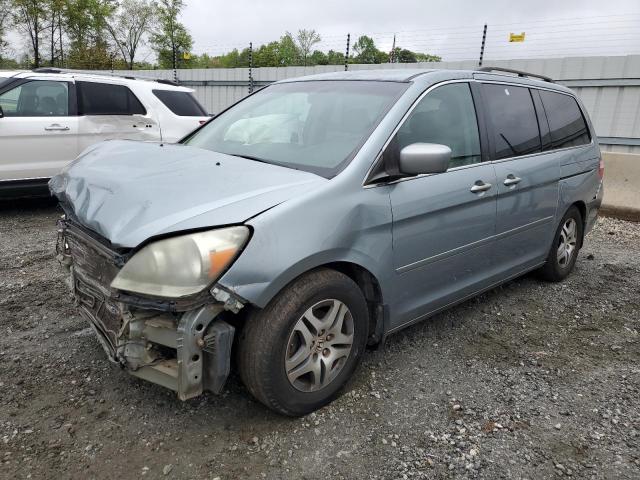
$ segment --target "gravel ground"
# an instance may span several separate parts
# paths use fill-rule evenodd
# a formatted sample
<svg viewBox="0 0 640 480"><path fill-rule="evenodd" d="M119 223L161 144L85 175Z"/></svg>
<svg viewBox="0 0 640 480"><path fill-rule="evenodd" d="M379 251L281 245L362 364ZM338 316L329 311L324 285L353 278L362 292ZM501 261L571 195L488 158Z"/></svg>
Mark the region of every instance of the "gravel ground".
<svg viewBox="0 0 640 480"><path fill-rule="evenodd" d="M269 478L313 479L420 478L640 478L640 225L602 218L581 252L574 274L562 284L541 283L531 276L519 279L390 338L385 348L367 353L361 368L342 396L331 405L302 419L281 418L251 399L237 377L231 378L222 396L207 395L182 404L170 391L135 379L108 362L92 332L72 307L65 283L66 276L54 258L56 207L50 203L0 204L0 478L195 478L202 479Z"/></svg>

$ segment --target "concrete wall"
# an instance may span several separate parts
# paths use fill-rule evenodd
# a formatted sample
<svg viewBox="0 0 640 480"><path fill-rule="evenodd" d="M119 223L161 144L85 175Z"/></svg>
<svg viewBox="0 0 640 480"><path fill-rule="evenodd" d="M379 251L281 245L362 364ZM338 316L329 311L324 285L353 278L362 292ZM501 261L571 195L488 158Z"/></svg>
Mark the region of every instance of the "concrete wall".
<svg viewBox="0 0 640 480"><path fill-rule="evenodd" d="M603 157L605 165L604 180L604 196L602 210L603 214L640 221L640 155L634 154L604 152Z"/></svg>
<svg viewBox="0 0 640 480"><path fill-rule="evenodd" d="M516 69L547 76L575 90L584 103L594 124L603 151L640 153L640 55L601 57L575 57L539 59L485 60L485 66L496 66ZM177 78L185 85L194 89L198 98L211 113L216 113L243 98L248 92L249 68L231 69L194 69L176 70ZM252 73L257 87L277 80L319 73L344 70L344 65L331 66L268 68L253 68ZM408 68L439 69L477 69L477 61L458 61L409 64L349 65L350 70ZM137 76L152 78L174 79L173 70L142 70L133 72ZM115 71L114 74L131 75L131 71Z"/></svg>

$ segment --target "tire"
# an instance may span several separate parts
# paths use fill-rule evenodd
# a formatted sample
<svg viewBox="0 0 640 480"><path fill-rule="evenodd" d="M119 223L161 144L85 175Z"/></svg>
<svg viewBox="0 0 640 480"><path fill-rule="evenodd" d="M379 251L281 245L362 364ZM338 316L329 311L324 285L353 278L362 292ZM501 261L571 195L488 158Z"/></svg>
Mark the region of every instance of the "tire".
<svg viewBox="0 0 640 480"><path fill-rule="evenodd" d="M365 349L368 332L368 309L363 293L355 282L342 273L328 269L318 269L305 274L289 285L262 310L251 312L240 335L238 365L243 382L254 397L272 410L288 416L301 416L314 411L332 401L355 371ZM351 337L351 347L347 345ZM314 370L303 374L308 369Z"/></svg>
<svg viewBox="0 0 640 480"><path fill-rule="evenodd" d="M584 227L582 217L578 209L574 205L567 210L563 217L554 235L554 239L545 263L538 271L540 277L544 280L552 282L559 282L563 280L570 274L574 267L576 262L579 250L581 247ZM561 245L564 247L564 256L559 253ZM570 252L566 246L568 243L573 245ZM572 231L570 225L574 225L573 235L569 233Z"/></svg>

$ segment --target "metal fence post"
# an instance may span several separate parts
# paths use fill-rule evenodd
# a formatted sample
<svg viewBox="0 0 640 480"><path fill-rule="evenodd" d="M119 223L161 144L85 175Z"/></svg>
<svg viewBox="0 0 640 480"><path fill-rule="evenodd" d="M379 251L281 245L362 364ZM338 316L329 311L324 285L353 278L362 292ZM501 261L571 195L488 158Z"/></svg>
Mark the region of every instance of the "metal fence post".
<svg viewBox="0 0 640 480"><path fill-rule="evenodd" d="M478 67L482 67L484 53L486 40L487 29L487 25L485 22L484 26L480 53Z"/></svg>
<svg viewBox="0 0 640 480"><path fill-rule="evenodd" d="M345 59L345 71L348 71L349 52L350 48L350 33L348 33L347 38L346 50Z"/></svg>
<svg viewBox="0 0 640 480"><path fill-rule="evenodd" d="M249 47L249 83L248 92L250 95L253 91L253 79L252 72L253 64L252 43L253 42L250 42Z"/></svg>

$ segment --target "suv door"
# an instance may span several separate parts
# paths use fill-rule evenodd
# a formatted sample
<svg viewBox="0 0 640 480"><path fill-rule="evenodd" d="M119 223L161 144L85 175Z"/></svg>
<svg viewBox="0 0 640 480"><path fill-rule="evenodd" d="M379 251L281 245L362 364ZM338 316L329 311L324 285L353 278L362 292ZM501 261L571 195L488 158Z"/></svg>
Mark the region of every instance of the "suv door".
<svg viewBox="0 0 640 480"><path fill-rule="evenodd" d="M82 80L76 82L78 90L78 107L80 118L79 130L80 140L80 149L83 150L89 146L100 141L112 139L150 140L160 140L160 127L157 121L130 89L125 85L112 83Z"/></svg>
<svg viewBox="0 0 640 480"><path fill-rule="evenodd" d="M441 85L425 94L416 104L389 144L384 156L397 155L403 147L418 142L444 144L452 149L452 157L449 169L445 173L405 178L390 185L390 195L393 217L393 261L396 275L393 315L398 321L392 329L417 319L469 295L487 286L487 277L491 271L496 215L496 178L492 164L483 161L478 120L470 85L467 81Z"/></svg>
<svg viewBox="0 0 640 480"><path fill-rule="evenodd" d="M497 189L496 261L504 277L514 276L543 262L547 255L556 226L555 217L558 203L560 170L558 156L552 153L542 153L542 138L547 138L549 129L540 105L536 91L523 86L485 83L481 86L490 131L489 135L493 162L498 180Z"/></svg>
<svg viewBox="0 0 640 480"><path fill-rule="evenodd" d="M0 144L2 148L0 158L0 181L35 179L45 179L54 175L65 165L76 157L78 153L77 133L78 125L74 110L73 93L73 83L69 81L39 80L26 80L5 87L0 93L0 105L4 114L0 121Z"/></svg>

